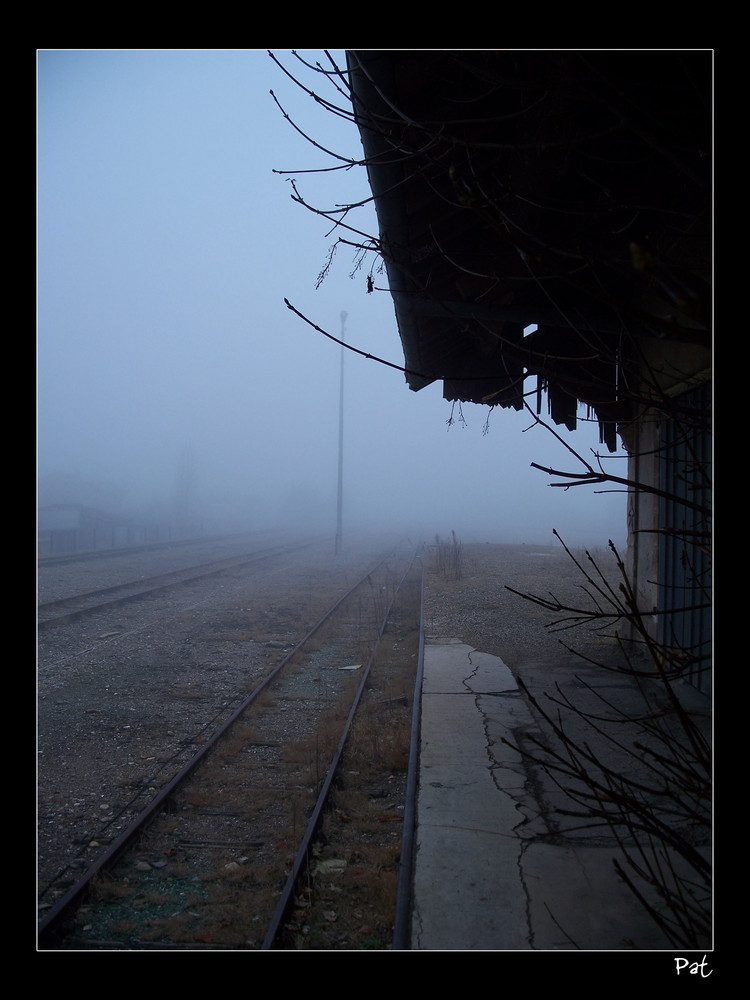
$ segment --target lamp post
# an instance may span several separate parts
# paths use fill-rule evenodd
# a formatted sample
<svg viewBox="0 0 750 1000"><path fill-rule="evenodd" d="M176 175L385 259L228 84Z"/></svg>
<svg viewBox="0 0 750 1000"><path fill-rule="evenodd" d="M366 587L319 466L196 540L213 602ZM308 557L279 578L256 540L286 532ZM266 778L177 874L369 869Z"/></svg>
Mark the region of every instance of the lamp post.
<svg viewBox="0 0 750 1000"><path fill-rule="evenodd" d="M345 323L348 313L341 311L341 337L342 343L340 361L339 423L338 462L337 516L337 526L335 542L335 553L339 554L341 550L342 540L343 483L343 426L344 404L344 359Z"/></svg>

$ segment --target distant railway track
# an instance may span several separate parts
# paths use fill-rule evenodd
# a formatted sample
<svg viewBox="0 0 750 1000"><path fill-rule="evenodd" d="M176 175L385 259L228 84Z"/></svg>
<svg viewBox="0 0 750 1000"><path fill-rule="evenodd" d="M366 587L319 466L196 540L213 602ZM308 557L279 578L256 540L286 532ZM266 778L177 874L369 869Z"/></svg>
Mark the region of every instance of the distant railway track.
<svg viewBox="0 0 750 1000"><path fill-rule="evenodd" d="M320 618L179 769L156 792L128 826L45 912L38 927L41 949L237 949L314 947L335 920L347 921L345 900L360 900L348 922L361 920L363 872L370 872L386 915L376 925L390 924L391 934L408 890L409 849L402 857L402 839L409 836L409 762L414 733L415 692L421 656L421 566L415 552L385 556L339 595ZM375 808L378 843L386 839L390 859L356 863L368 842L364 807L358 796ZM355 884L348 894L326 880L346 878L346 871ZM335 848L354 835L355 846ZM383 786L390 793L380 803Z"/></svg>
<svg viewBox="0 0 750 1000"><path fill-rule="evenodd" d="M164 591L189 584L276 557L300 551L310 546L313 542L296 542L255 550L243 555L221 558L201 565L180 569L87 592L72 595L38 604L38 628L42 630L68 624L87 616L135 601L146 599Z"/></svg>
<svg viewBox="0 0 750 1000"><path fill-rule="evenodd" d="M269 532L258 531L240 534L214 535L147 543L113 548L108 547L89 550L82 550L53 555L39 555L37 565L45 568L125 557L143 553L150 554L171 549L180 549L187 550L214 545L243 543L255 545L269 536Z"/></svg>

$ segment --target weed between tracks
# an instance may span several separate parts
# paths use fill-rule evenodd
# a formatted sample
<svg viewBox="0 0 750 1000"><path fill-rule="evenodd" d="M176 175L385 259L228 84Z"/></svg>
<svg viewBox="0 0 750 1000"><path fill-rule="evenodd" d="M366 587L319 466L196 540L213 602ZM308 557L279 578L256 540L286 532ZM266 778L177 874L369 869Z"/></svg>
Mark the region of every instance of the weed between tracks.
<svg viewBox="0 0 750 1000"><path fill-rule="evenodd" d="M383 644L372 670L370 683L346 747L341 771L313 853L308 874L296 898L296 906L286 926L286 947L302 950L380 950L390 948L393 935L411 730L411 716L417 655L418 633L415 629Z"/></svg>

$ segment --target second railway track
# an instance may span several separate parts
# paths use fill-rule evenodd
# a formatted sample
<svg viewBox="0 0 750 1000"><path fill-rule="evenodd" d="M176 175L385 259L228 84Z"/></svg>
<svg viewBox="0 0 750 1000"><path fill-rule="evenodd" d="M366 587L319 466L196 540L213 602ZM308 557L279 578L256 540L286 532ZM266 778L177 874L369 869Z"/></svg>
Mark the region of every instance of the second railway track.
<svg viewBox="0 0 750 1000"><path fill-rule="evenodd" d="M38 605L38 629L43 630L69 624L82 618L112 609L131 602L147 599L174 588L182 587L271 559L302 550L312 543L306 542L294 542L259 549L239 555L229 556L151 576L119 583L87 592L57 598Z"/></svg>
<svg viewBox="0 0 750 1000"><path fill-rule="evenodd" d="M390 947L394 932L404 813L407 803L407 773L420 636L420 566L404 549L373 566L330 609L233 710L229 717L204 730L190 760L179 769L173 763L171 780L150 785L151 804L134 815L131 809L110 829L108 845L92 837L100 852L87 871L57 882L67 895L42 892L40 946L59 948L213 949Z"/></svg>

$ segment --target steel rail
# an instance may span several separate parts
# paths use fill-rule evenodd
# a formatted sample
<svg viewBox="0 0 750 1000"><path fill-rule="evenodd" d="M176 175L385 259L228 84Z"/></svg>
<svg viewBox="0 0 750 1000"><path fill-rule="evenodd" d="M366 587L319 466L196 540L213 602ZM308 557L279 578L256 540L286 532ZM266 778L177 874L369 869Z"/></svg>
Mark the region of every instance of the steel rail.
<svg viewBox="0 0 750 1000"><path fill-rule="evenodd" d="M60 940L59 929L64 917L74 909L83 900L95 876L113 865L158 813L175 790L211 751L237 720L264 691L290 661L348 598L375 572L386 563L392 552L377 562L333 604L296 645L279 663L253 690L230 716L201 748L154 797L149 804L95 862L88 868L86 872L50 909L38 923L37 940L39 948L52 949Z"/></svg>
<svg viewBox="0 0 750 1000"><path fill-rule="evenodd" d="M425 565L423 561L421 575L418 662L414 688L410 744L401 851L398 876L396 907L392 950L409 950L411 941L410 929L416 820L416 800L417 796L421 727L422 684L424 669L424 613Z"/></svg>

